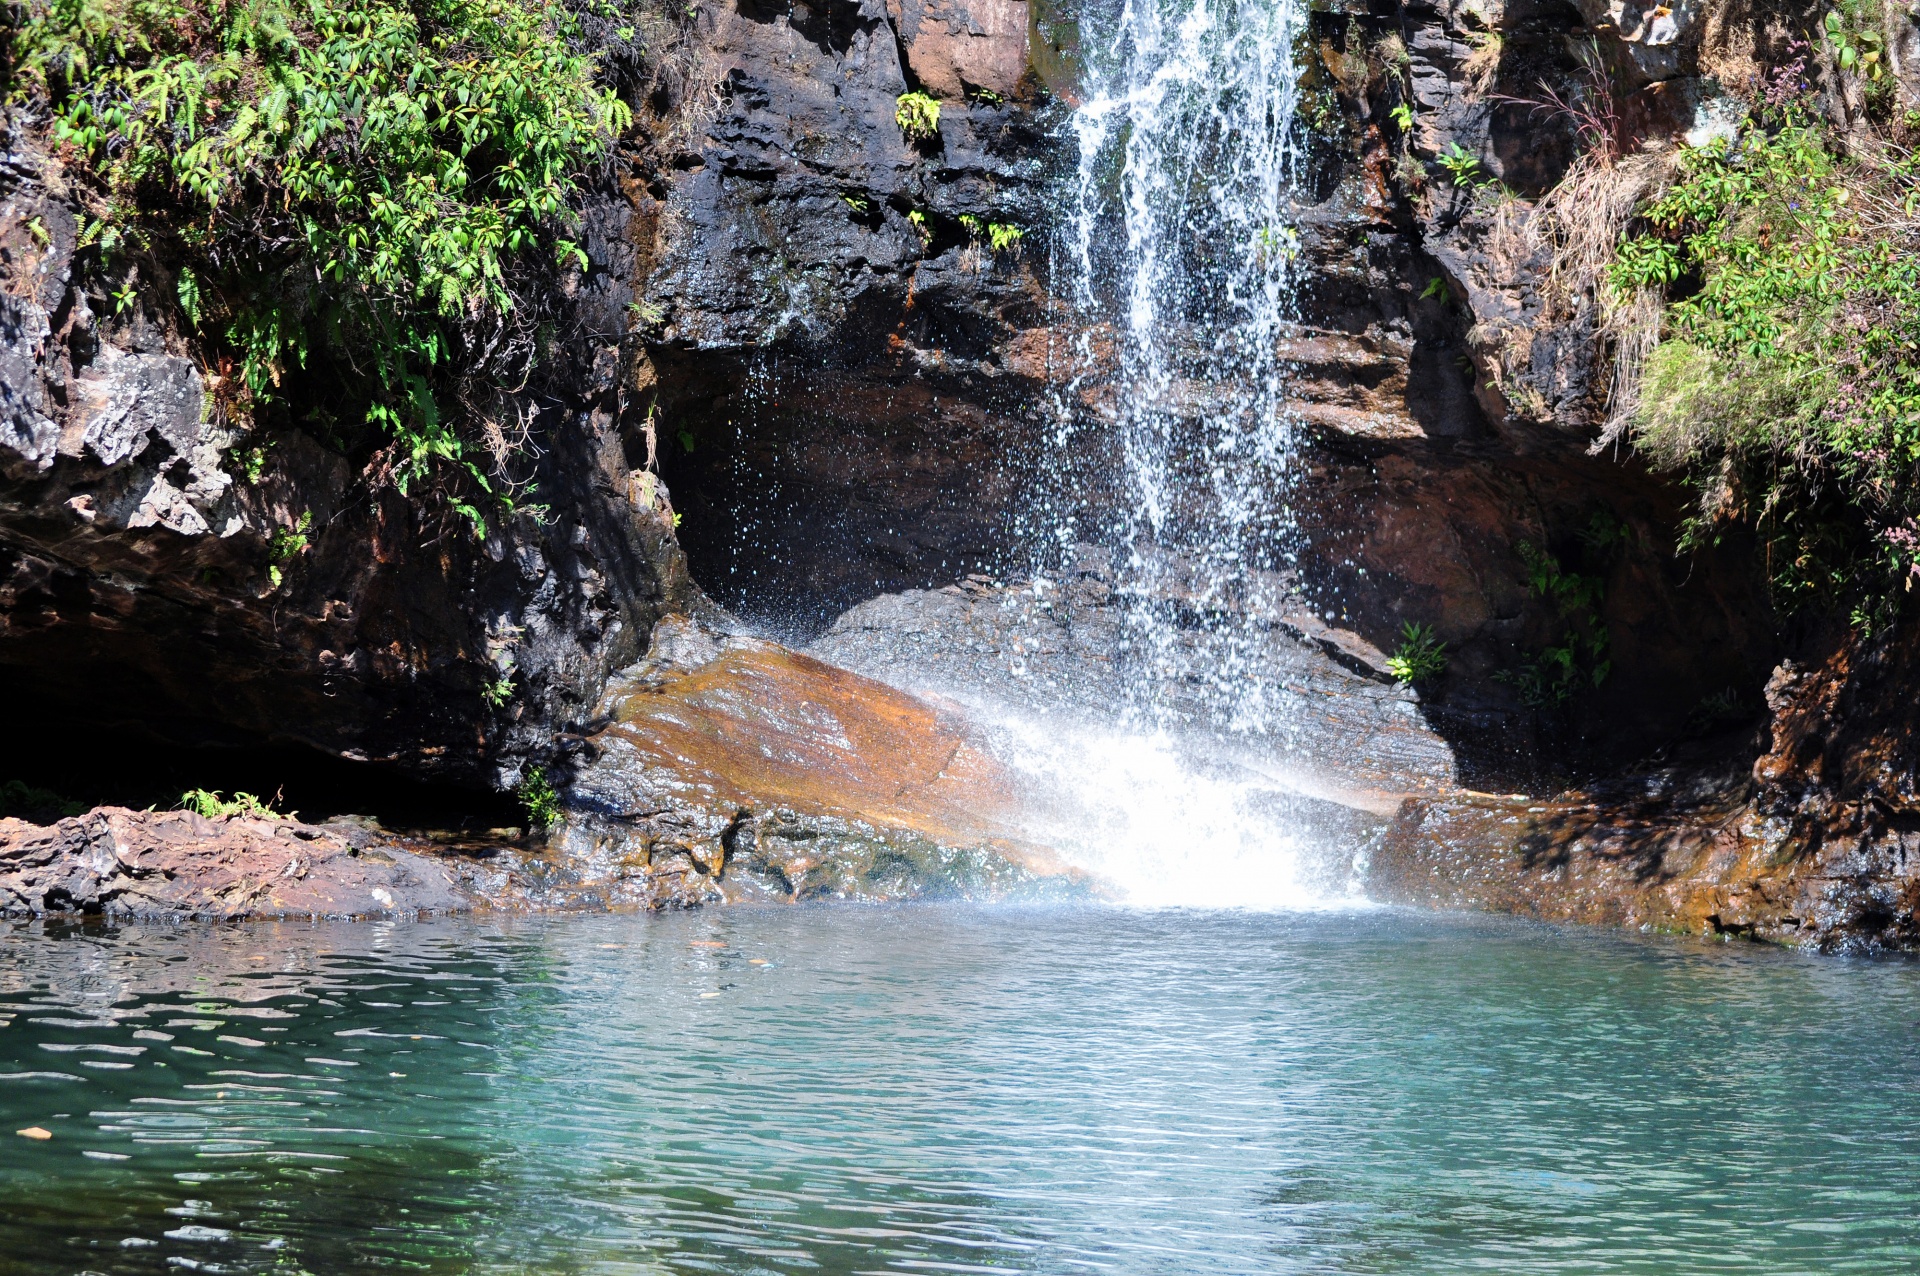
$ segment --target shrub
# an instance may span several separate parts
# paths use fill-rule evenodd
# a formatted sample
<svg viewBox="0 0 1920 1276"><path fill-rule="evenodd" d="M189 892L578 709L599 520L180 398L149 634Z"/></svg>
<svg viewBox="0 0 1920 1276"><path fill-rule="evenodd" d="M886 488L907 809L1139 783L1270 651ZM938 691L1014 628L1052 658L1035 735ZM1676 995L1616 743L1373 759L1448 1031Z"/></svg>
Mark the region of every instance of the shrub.
<svg viewBox="0 0 1920 1276"><path fill-rule="evenodd" d="M1793 98L1766 107L1739 137L1684 153L1673 186L1643 211L1644 231L1623 243L1611 277L1618 290L1655 286L1668 290L1664 341L1646 358L1633 421L1635 446L1657 463L1690 471L1703 496L1682 543L1699 543L1729 519L1747 522L1759 532L1776 599L1789 606L1886 597L1894 582L1913 579L1895 532L1920 514L1920 290L1920 158L1889 143L1845 153Z"/></svg>
<svg viewBox="0 0 1920 1276"><path fill-rule="evenodd" d="M595 83L594 61L568 44L573 19L552 0L262 0L218 6L189 0L34 0L16 43L15 97L43 97L51 105L54 135L91 165L98 216L82 235L108 265L141 257L176 266L179 300L210 361L233 370L221 388L227 408L246 418L281 401L289 378L319 361L311 388L393 441L389 476L402 492L431 473L450 469L484 492L491 485L453 427L439 395L449 374L505 374L532 356L531 316L517 316L516 277L538 253L579 263L580 249L561 235L584 173L632 118L625 104ZM479 527L481 512L468 500L454 504Z"/></svg>

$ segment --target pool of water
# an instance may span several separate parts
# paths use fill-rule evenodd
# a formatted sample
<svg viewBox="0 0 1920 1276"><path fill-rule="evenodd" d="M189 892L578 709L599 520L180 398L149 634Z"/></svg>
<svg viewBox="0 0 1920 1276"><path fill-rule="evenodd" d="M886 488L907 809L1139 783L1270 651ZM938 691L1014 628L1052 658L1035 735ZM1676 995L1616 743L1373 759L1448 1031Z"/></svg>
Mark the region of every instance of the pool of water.
<svg viewBox="0 0 1920 1276"><path fill-rule="evenodd" d="M544 920L107 929L12 925L0 950L0 1272L654 1273L1910 1272L1920 1261L1920 967L1386 911L1300 915L1170 911L829 907Z"/></svg>

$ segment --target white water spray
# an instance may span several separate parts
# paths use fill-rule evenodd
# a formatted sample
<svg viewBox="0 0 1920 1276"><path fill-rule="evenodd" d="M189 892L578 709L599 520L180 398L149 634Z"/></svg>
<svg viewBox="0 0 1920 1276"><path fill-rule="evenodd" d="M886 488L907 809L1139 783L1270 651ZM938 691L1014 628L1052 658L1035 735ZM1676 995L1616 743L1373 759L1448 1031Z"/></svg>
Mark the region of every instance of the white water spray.
<svg viewBox="0 0 1920 1276"><path fill-rule="evenodd" d="M1299 908L1352 899L1348 873L1314 858L1299 796L1264 774L1220 762L1216 748L1197 756L1183 732L1274 739L1288 729L1271 678L1249 678L1270 641L1260 623L1286 585L1293 525L1287 497L1295 437L1281 343L1295 314L1298 241L1291 198L1300 159L1298 42L1306 23L1305 0L1127 0L1107 32L1092 13L1082 21L1092 57L1071 126L1079 156L1054 265L1076 335L1067 361L1076 372L1055 397L1055 494L1047 512L1058 553L1090 540L1119 546L1127 628L1118 729L1003 719L992 728L1003 755L1039 790L1056 794L1036 832L1138 904ZM1118 501L1102 510L1078 497L1089 454L1117 469Z"/></svg>
<svg viewBox="0 0 1920 1276"><path fill-rule="evenodd" d="M1078 450L1118 457L1120 498L1105 527L1089 527L1089 512L1061 501L1053 530L1058 541L1100 540L1126 548L1141 676L1129 680L1129 714L1143 726L1168 726L1165 691L1175 636L1168 600L1177 598L1186 618L1210 617L1216 654L1203 690L1211 719L1231 729L1270 730L1272 711L1243 675L1252 652L1231 617L1263 610L1277 568L1289 563L1288 469L1294 446L1287 366L1278 350L1294 312L1297 246L1291 195L1299 162L1297 43L1307 20L1304 0L1126 0L1111 32L1089 31L1085 102L1071 118L1079 157L1060 251L1076 328L1078 376L1055 402L1058 469ZM1116 341L1107 410L1088 414L1081 405L1098 335L1110 327Z"/></svg>

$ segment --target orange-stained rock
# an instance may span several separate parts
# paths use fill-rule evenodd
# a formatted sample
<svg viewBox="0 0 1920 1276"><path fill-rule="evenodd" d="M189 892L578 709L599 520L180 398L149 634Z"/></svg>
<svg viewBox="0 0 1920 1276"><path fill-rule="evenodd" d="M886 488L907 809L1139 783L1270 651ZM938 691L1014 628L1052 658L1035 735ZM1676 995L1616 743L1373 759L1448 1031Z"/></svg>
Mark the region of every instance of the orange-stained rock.
<svg viewBox="0 0 1920 1276"><path fill-rule="evenodd" d="M949 101L960 99L967 91L983 89L1004 97L1013 95L1027 67L1028 4L1023 0L888 0L887 9L903 46L912 72L925 92Z"/></svg>
<svg viewBox="0 0 1920 1276"><path fill-rule="evenodd" d="M710 631L677 616L658 627L650 657L611 691L603 707L613 720L592 738L594 756L567 789L568 818L554 838L554 853L569 874L601 883L611 902L689 903L711 898L997 896L1051 887L1081 889L1079 878L1047 851L1022 840L1014 822L1020 797L1012 778L982 749L963 719L926 700L774 644Z"/></svg>
<svg viewBox="0 0 1920 1276"><path fill-rule="evenodd" d="M759 643L730 650L697 670L627 694L618 701L618 722L607 731L628 743L636 760L657 774L664 790L745 808L772 806L907 827L942 840L990 838L1003 832L995 818L1011 805L1006 778L969 737L965 725L928 702L785 648Z"/></svg>
<svg viewBox="0 0 1920 1276"><path fill-rule="evenodd" d="M1759 815L1736 790L1694 795L1568 794L1549 802L1482 796L1410 800L1370 857L1367 892L1382 902L1515 913L1548 920L1604 924L1692 934L1736 936L1821 949L1862 951L1914 947L1916 905L1920 905L1920 838L1900 830L1830 827L1811 842L1790 821Z"/></svg>

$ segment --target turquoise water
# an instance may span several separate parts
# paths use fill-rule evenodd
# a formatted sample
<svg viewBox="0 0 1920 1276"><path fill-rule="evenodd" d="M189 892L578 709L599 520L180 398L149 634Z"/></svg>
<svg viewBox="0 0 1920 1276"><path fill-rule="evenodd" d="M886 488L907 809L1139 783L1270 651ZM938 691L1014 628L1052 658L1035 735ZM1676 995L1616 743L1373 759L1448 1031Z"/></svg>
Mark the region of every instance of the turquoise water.
<svg viewBox="0 0 1920 1276"><path fill-rule="evenodd" d="M1920 967L1390 912L1331 915L851 907L531 921L100 929L15 924L0 947L0 1271L666 1273L1907 1272L1920 1266Z"/></svg>

